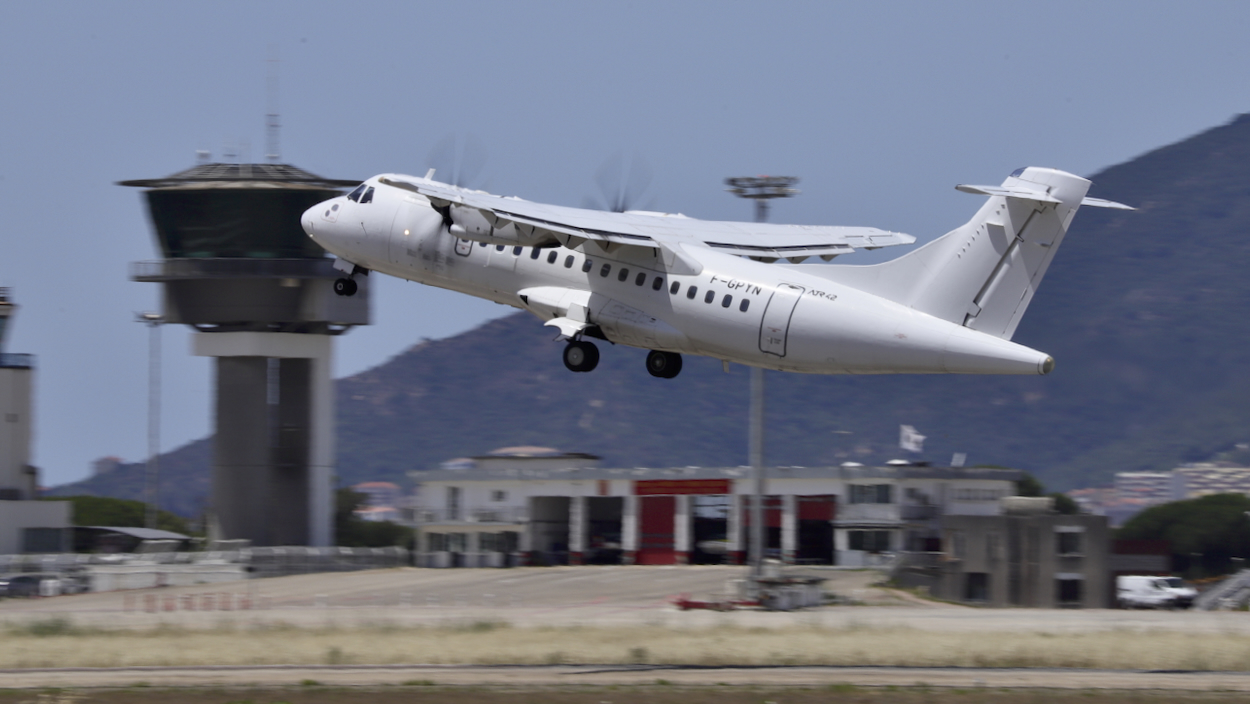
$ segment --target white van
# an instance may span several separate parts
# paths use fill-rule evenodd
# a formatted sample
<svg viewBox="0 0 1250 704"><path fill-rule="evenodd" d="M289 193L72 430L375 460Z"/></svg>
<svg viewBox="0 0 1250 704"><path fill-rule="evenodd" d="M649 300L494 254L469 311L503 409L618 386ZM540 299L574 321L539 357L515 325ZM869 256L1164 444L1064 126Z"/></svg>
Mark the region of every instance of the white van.
<svg viewBox="0 0 1250 704"><path fill-rule="evenodd" d="M1117 591L1117 602L1121 608L1190 608L1197 594L1196 590L1185 586L1181 579L1176 577L1148 576L1119 576L1116 581Z"/></svg>

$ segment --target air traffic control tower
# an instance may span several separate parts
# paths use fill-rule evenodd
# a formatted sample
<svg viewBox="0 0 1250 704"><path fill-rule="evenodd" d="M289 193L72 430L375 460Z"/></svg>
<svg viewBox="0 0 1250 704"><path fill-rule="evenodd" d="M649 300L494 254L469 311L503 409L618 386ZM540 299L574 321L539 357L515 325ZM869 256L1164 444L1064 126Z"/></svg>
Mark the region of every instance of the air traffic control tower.
<svg viewBox="0 0 1250 704"><path fill-rule="evenodd" d="M369 324L368 282L361 277L357 296L335 296L331 285L341 274L332 268L332 260L300 227L302 212L357 182L325 179L289 165L208 163L164 178L124 181L118 185L143 188L161 259L132 264L131 280L161 283L163 321L193 326L193 354L215 358L215 418L211 510L222 539L247 539L257 546L292 545L327 546L333 544L334 412L331 341L354 325Z"/></svg>

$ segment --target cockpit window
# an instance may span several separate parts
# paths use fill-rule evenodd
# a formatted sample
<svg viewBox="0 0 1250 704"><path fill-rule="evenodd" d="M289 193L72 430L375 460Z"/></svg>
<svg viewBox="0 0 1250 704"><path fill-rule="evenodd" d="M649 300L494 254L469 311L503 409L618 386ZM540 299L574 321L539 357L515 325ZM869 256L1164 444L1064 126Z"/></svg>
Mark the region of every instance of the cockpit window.
<svg viewBox="0 0 1250 704"><path fill-rule="evenodd" d="M359 202L363 204L370 203L372 202L374 193L374 187L369 187L360 198Z"/></svg>
<svg viewBox="0 0 1250 704"><path fill-rule="evenodd" d="M361 184L350 193L347 196L347 198L355 202L359 202L361 196L364 192L366 188L366 184Z"/></svg>

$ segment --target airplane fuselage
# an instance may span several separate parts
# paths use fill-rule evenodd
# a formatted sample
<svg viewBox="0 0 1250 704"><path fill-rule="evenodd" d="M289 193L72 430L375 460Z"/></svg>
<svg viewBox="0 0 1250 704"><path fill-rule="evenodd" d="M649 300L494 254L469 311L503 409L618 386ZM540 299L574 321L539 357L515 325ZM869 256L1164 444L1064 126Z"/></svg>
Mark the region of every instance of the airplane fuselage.
<svg viewBox="0 0 1250 704"><path fill-rule="evenodd" d="M311 209L304 215L304 229L329 252L358 267L471 295L530 311L546 322L580 314L592 325L585 334L643 349L704 356L763 368L810 373L956 373L1035 374L1048 372L1053 361L1041 352L950 322L798 268L761 262L708 249L681 245L675 260L662 250L587 241L575 247L502 245L458 238L428 198L370 179L370 203L339 197Z"/></svg>

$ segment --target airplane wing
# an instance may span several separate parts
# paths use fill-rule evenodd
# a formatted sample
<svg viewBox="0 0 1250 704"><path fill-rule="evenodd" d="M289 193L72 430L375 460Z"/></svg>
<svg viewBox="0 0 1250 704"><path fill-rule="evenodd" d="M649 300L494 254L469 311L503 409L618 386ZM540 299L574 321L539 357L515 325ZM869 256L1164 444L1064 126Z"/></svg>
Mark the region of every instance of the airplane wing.
<svg viewBox="0 0 1250 704"><path fill-rule="evenodd" d="M680 244L694 245L768 261L785 258L795 262L814 255L828 259L860 249L870 249L913 243L916 239L910 235L865 227L810 226L700 220L680 215L634 211L619 213L549 205L459 188L427 179L400 175L386 175L379 182L425 195L436 208L451 208L452 214L464 209L472 210L494 229L511 224L524 233L546 233L567 246L576 246L587 239L614 244L671 249ZM458 223L460 219L453 214L450 218Z"/></svg>

